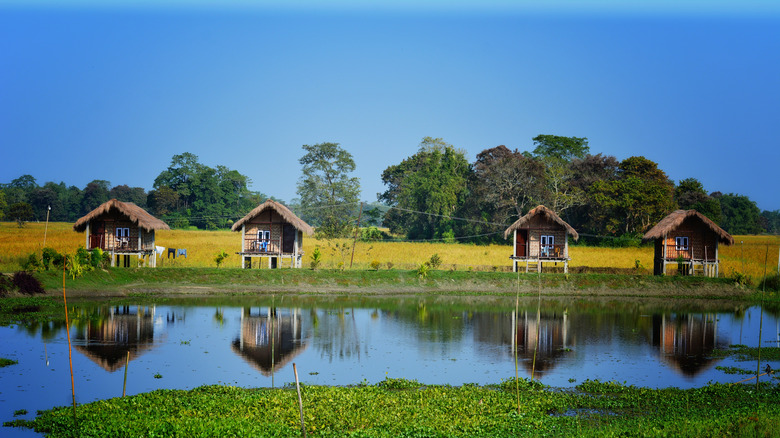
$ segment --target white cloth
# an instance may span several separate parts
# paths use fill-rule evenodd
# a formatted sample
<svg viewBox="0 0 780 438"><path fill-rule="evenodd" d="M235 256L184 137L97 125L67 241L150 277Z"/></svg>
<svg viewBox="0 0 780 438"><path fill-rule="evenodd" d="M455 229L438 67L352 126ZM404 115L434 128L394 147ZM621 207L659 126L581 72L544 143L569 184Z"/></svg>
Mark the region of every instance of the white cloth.
<svg viewBox="0 0 780 438"><path fill-rule="evenodd" d="M162 257L163 254L165 250L165 247L159 246L155 246L155 250L158 256Z"/></svg>

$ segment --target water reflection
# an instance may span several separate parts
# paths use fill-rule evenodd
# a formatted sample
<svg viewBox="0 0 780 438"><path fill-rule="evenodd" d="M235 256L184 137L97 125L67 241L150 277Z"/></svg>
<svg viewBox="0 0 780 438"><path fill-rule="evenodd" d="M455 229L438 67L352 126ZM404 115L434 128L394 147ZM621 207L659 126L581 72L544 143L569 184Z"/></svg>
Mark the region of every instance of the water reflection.
<svg viewBox="0 0 780 438"><path fill-rule="evenodd" d="M301 309L285 309L267 308L264 315L260 309L254 315L251 308L242 308L239 336L232 341L232 349L265 376L272 376L276 370L283 367L308 347L303 334L301 318Z"/></svg>
<svg viewBox="0 0 780 438"><path fill-rule="evenodd" d="M759 308L712 301L680 309L634 302L547 301L537 315L536 300L524 302L516 312L513 299L498 299L488 305L467 300L409 297L362 302L322 302L256 298L210 306L187 305L110 307L86 303L71 309L75 384L78 403L121 395L124 376L114 372L124 366L128 351L133 362L128 374L128 395L163 388L187 389L217 383L249 387L275 386L275 377L292 382L291 362L296 362L303 384L346 385L364 382L376 383L387 377L414 379L430 384L496 383L515 376L515 354L523 377L534 376L545 384L560 387L573 386L587 378L654 387L697 387L712 381L728 383L745 377L722 373L714 365L755 368L755 363L741 363L732 358L712 359L713 350L737 343L755 347L758 340ZM0 370L0 420L11 420L16 409L35 410L70 404L70 382L65 325L59 321L0 327L0 342L4 347L3 355L20 363ZM777 314L764 313L764 346L779 346L780 324ZM768 362L777 370L780 362Z"/></svg>
<svg viewBox="0 0 780 438"><path fill-rule="evenodd" d="M689 376L694 376L713 364L711 357L713 350L717 348L728 348L728 343L717 337L717 316L712 314L683 314L679 315L653 315L652 338L652 345L658 348L661 359L665 362L671 364L682 373Z"/></svg>
<svg viewBox="0 0 780 438"><path fill-rule="evenodd" d="M75 333L74 338L74 348L106 371L113 372L123 367L128 359L128 351L130 361L137 359L140 355L154 346L154 327L155 307L146 307L119 306L115 307L100 307L93 309L77 309L74 319ZM175 317L169 314L167 318L171 324Z"/></svg>

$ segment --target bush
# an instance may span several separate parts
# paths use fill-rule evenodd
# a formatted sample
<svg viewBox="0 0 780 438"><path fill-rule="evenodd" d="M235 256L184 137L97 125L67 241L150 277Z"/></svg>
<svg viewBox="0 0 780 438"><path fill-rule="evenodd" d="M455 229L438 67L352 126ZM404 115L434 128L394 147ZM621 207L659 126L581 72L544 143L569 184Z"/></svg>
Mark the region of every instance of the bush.
<svg viewBox="0 0 780 438"><path fill-rule="evenodd" d="M417 267L416 272L419 278L422 279L426 279L430 268L430 266L427 261L426 263L422 263Z"/></svg>
<svg viewBox="0 0 780 438"><path fill-rule="evenodd" d="M432 255L428 262L428 263L432 269L436 269L441 265L442 261L441 257L440 257L437 253Z"/></svg>
<svg viewBox="0 0 780 438"><path fill-rule="evenodd" d="M48 270L52 267L61 267L64 259L64 256L52 248L47 247L43 248L41 260L43 269Z"/></svg>
<svg viewBox="0 0 780 438"><path fill-rule="evenodd" d="M20 271L13 274L12 284L18 289L20 293L29 295L46 293L45 292L39 280L30 273L26 271Z"/></svg>
<svg viewBox="0 0 780 438"><path fill-rule="evenodd" d="M312 270L316 270L318 268L322 261L322 255L319 247L317 246L312 253L310 265Z"/></svg>
<svg viewBox="0 0 780 438"><path fill-rule="evenodd" d="M780 274L776 274L764 278L760 284L758 289L763 290L776 291L780 292Z"/></svg>
<svg viewBox="0 0 780 438"><path fill-rule="evenodd" d="M32 272L36 271L41 270L42 264L36 253L31 253L26 259L19 263L23 271Z"/></svg>
<svg viewBox="0 0 780 438"><path fill-rule="evenodd" d="M732 271L732 273L729 278L731 278L736 284L744 286L749 286L752 282L751 278L747 275L737 271Z"/></svg>
<svg viewBox="0 0 780 438"><path fill-rule="evenodd" d="M216 254L214 259L217 266L217 268L219 268L221 264L228 256L228 254L223 250L222 250Z"/></svg>
<svg viewBox="0 0 780 438"><path fill-rule="evenodd" d="M5 296L12 290L13 286L11 279L5 275L1 274L0 275L0 297L4 297Z"/></svg>
<svg viewBox="0 0 780 438"><path fill-rule="evenodd" d="M370 264L370 268L377 271L379 270L381 263L377 260L372 260L372 261Z"/></svg>
<svg viewBox="0 0 780 438"><path fill-rule="evenodd" d="M101 248L96 248L91 251L90 258L90 263L95 270L99 268L104 269L110 265L111 261L111 257L110 253L104 252Z"/></svg>

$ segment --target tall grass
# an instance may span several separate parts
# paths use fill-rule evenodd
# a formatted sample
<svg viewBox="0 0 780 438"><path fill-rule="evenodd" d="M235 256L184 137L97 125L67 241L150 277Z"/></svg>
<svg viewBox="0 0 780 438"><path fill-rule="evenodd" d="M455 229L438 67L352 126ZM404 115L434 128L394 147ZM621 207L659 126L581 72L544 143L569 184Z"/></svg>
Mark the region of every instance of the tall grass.
<svg viewBox="0 0 780 438"><path fill-rule="evenodd" d="M414 269L437 253L442 261L439 269L509 270L511 266L509 257L512 251L510 242L504 245L484 245L406 242L358 242L354 249L353 269L370 269L372 262L381 269ZM170 230L156 232L157 246L187 250L187 257L168 258L166 251L157 266L216 267L215 255L223 250L230 255L221 265L227 268L240 267L240 257L236 254L240 249L241 234L227 230L209 231ZM720 246L721 276L730 276L737 272L746 274L757 283L762 277L768 248L768 273L775 272L778 262L779 236L735 236L736 244L730 247ZM570 252L572 267L581 266L596 268L635 268L637 263L648 272L652 272L653 247L625 248L612 248L572 246ZM21 262L31 253L42 249L45 223L29 223L21 229L15 223L0 222L0 272L18 271ZM328 269L343 268L348 269L352 258L351 239L320 240L304 237L304 267L308 267L311 254L318 245L324 259L319 268ZM86 245L84 233L73 232L71 223L49 223L45 245L63 253L73 253L80 246Z"/></svg>

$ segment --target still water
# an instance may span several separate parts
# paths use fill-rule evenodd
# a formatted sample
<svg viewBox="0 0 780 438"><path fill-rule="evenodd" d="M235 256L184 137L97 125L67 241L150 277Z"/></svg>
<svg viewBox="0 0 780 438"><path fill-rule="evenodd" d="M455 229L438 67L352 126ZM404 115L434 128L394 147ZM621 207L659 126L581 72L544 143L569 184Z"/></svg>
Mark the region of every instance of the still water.
<svg viewBox="0 0 780 438"><path fill-rule="evenodd" d="M110 306L84 302L71 307L72 356L77 404L121 396L126 368L128 396L161 388L189 389L209 383L251 387L279 387L294 382L293 362L303 383L314 385L344 385L379 382L387 377L413 379L429 384L497 383L515 376L515 356L520 377L534 377L549 386L572 387L588 378L651 387L699 387L711 382L734 382L750 376L727 374L715 367L756 368L756 363L711 357L713 350L735 344L757 346L762 325L762 346L778 347L780 324L777 312L725 302L688 302L684 305L642 301L544 300L537 311L537 300L523 300L516 311L514 299L436 298L402 297L354 301L337 298L276 298L179 304ZM0 356L16 360L20 363L0 369L0 421L33 417L36 410L71 404L71 383L65 322L0 327ZM22 429L0 428L2 436L32 434ZM15 410L27 409L28 414L14 417Z"/></svg>

